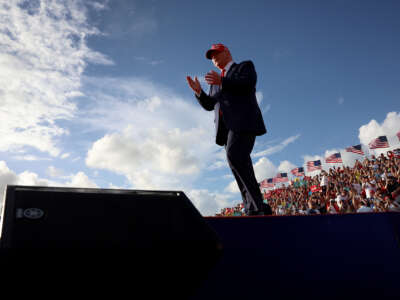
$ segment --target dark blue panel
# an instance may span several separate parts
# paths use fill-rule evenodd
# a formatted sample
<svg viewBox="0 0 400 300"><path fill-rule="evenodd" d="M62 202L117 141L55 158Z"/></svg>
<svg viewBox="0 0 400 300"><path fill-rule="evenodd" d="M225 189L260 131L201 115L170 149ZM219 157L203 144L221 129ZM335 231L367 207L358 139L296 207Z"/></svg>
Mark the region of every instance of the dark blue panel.
<svg viewBox="0 0 400 300"><path fill-rule="evenodd" d="M400 227L400 213L383 213L379 214L358 214L302 216L261 217L205 218L218 234L224 246L224 254L218 265L209 276L207 281L196 295L195 299L278 299L289 297L303 297L319 299L335 299L353 297L365 299L377 299L400 296L400 251L398 234Z"/></svg>

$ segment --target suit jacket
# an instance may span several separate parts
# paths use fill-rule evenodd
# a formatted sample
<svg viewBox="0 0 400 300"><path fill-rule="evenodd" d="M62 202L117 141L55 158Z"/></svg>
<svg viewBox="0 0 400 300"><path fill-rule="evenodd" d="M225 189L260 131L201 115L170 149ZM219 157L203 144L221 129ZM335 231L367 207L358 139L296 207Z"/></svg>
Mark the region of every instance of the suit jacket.
<svg viewBox="0 0 400 300"><path fill-rule="evenodd" d="M245 61L238 64L233 64L226 75L222 78L222 82L221 86L211 85L210 90L208 95L202 90L200 95L196 97L202 107L208 111L214 110L215 114L216 138L217 145L225 145L228 130L239 133L247 133L259 136L265 134L267 131L265 127L262 115L256 99L256 86L257 76L254 65L251 61ZM221 108L222 116L220 117L219 111Z"/></svg>

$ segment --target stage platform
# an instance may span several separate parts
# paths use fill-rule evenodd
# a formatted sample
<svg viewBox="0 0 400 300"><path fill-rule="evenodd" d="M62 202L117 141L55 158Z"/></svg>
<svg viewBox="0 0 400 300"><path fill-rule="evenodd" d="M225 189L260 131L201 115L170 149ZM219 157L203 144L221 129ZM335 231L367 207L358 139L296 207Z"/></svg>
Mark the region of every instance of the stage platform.
<svg viewBox="0 0 400 300"><path fill-rule="evenodd" d="M2 290L16 291L13 284L17 285L19 295L30 295L33 289L40 294L53 295L52 288L74 297L78 294L92 297L105 296L118 299L127 296L148 299L168 298L197 300L204 299L335 299L400 299L400 213L365 213L360 214L298 216L220 217L202 217L219 239L222 251L207 252L200 247L194 248L190 251L182 251L180 244L172 243L169 252L167 246L144 251L132 248L80 249L61 248L55 251L51 249L20 249L16 251L12 249L0 249L0 259ZM147 225L140 228L144 235L152 233Z"/></svg>
<svg viewBox="0 0 400 300"><path fill-rule="evenodd" d="M218 233L223 245L223 254L221 259L192 299L316 299L373 299L400 298L400 246L399 241L400 213L366 213L358 214L295 216L240 217L206 217L207 223Z"/></svg>

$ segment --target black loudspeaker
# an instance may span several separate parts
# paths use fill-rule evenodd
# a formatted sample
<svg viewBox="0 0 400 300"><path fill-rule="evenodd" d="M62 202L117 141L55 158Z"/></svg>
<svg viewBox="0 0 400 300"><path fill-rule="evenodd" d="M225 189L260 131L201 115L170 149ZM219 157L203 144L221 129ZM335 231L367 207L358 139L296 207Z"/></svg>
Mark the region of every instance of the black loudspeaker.
<svg viewBox="0 0 400 300"><path fill-rule="evenodd" d="M146 299L161 295L182 299L189 298L201 284L210 270L221 256L222 246L217 236L183 192L179 191L155 191L21 186L20 186L10 185L6 187L1 218L1 233L0 262L3 280L13 280L13 275L30 291L45 283L50 287L55 287L73 295L109 295L113 296L142 293Z"/></svg>

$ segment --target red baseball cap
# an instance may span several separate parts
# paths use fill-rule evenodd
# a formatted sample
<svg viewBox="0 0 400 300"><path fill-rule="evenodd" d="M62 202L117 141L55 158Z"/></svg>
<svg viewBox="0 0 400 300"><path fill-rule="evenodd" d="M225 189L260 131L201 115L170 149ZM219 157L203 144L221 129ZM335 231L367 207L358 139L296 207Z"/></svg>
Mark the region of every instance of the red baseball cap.
<svg viewBox="0 0 400 300"><path fill-rule="evenodd" d="M217 52L221 52L229 48L226 47L226 46L220 43L218 44L212 44L211 48L206 52L206 57L207 59L211 59L211 56L212 52L217 51Z"/></svg>

